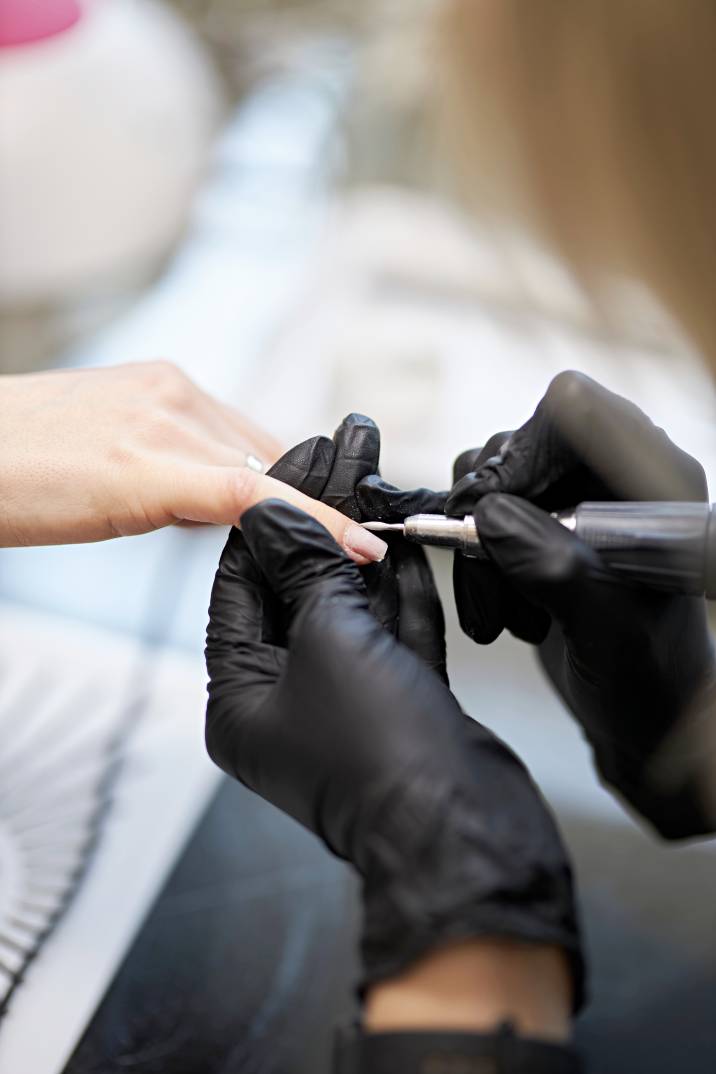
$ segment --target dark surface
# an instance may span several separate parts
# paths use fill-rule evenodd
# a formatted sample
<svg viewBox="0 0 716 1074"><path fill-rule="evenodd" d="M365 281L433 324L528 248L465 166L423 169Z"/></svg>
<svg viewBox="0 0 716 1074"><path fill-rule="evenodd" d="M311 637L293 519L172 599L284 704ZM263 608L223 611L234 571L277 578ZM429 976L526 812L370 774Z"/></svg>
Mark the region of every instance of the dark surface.
<svg viewBox="0 0 716 1074"><path fill-rule="evenodd" d="M716 1069L716 849L713 842L678 846L662 843L631 826L610 824L594 818L562 817L564 831L576 862L578 889L581 893L592 972L592 999L577 1029L577 1042L589 1059L588 1074L713 1074Z"/></svg>
<svg viewBox="0 0 716 1074"><path fill-rule="evenodd" d="M338 1012L350 1012L356 894L346 869L329 858L317 841L275 809L226 780L205 815L64 1074L308 1074L329 1074L331 1026ZM665 847L632 828L569 815L561 820L576 859L592 962L592 1002L579 1023L577 1037L589 1059L589 1074L714 1074L716 1052L716 856L713 846Z"/></svg>
<svg viewBox="0 0 716 1074"><path fill-rule="evenodd" d="M346 867L329 857L317 840L284 815L237 784L224 781L144 925L64 1074L244 1074L315 1074L328 1069L333 1025L339 1012L350 1015L354 927L354 885Z"/></svg>

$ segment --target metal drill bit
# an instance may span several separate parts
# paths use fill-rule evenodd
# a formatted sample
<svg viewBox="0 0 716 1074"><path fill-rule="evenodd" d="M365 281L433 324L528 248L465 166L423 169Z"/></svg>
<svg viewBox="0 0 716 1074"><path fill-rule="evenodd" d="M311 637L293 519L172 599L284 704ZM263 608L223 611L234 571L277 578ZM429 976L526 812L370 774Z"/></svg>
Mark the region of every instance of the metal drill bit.
<svg viewBox="0 0 716 1074"><path fill-rule="evenodd" d="M372 532L383 532L385 531L404 532L404 523L398 523L390 524L378 521L371 521L369 522L362 523L362 527Z"/></svg>

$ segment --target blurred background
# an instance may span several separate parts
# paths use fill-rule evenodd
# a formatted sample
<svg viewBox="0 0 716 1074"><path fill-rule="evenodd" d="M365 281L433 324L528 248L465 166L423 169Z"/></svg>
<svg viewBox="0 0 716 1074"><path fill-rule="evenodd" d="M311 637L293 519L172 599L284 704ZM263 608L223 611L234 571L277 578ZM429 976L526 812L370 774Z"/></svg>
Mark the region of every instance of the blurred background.
<svg viewBox="0 0 716 1074"><path fill-rule="evenodd" d="M625 288L621 323L602 324L558 263L523 235L462 214L454 198L451 171L434 128L435 56L427 23L435 0L45 0L0 0L0 372L5 373L166 357L289 444L332 428L352 409L372 415L383 430L383 474L397 483L445 486L455 454L526 420L556 371L577 367L636 401L708 470L712 492L716 478L713 386L672 325L639 294ZM0 559L0 720L11 749L0 765L0 940L0 1074L231 1071L321 1074L328 1069L332 1022L351 1015L355 913L353 879L296 825L215 773L203 753L203 640L210 587L225 531L173 530L100 546L4 551ZM527 648L507 638L479 651L461 636L451 611L449 558L432 556L447 607L451 680L467 711L495 729L521 753L557 812L577 863L593 969L593 997L577 1031L595 1071L705 1074L713 1070L716 979L716 858L712 844L665 849L635 824L597 784L581 738L542 679ZM39 765L35 747L50 731L55 763Z"/></svg>

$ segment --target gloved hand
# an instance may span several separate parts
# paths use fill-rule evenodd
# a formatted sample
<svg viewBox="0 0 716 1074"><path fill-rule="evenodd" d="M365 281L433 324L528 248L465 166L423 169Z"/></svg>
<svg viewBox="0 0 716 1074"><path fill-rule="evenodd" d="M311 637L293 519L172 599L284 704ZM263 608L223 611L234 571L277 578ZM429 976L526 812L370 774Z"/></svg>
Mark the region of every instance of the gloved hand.
<svg viewBox="0 0 716 1074"><path fill-rule="evenodd" d="M505 626L518 636L539 644L544 670L587 734L601 775L668 839L713 831L716 819L704 793L704 784L716 777L716 752L701 735L707 721L716 719L711 690L716 674L704 600L633 586L603 566L598 555L549 516L548 512L589 500L706 500L708 491L702 466L680 449L635 406L581 374L570 372L557 376L527 424L478 459L474 469L454 486L445 507L451 515L473 513L485 548L493 564L462 563L456 592L463 627L477 641L490 642Z"/></svg>
<svg viewBox="0 0 716 1074"><path fill-rule="evenodd" d="M443 610L425 554L420 546L388 538L389 553L381 562L369 564L361 569L371 610L381 624L420 655L423 660L447 682ZM341 422L332 439L318 435L290 449L272 467L269 475L359 521L366 518L361 511L356 495L356 488L365 477L378 473L380 458L380 431L371 418L352 412ZM417 605L409 598L415 590ZM417 606L422 614L414 613Z"/></svg>
<svg viewBox="0 0 716 1074"><path fill-rule="evenodd" d="M416 654L382 628L370 610L366 588L358 570L317 522L281 501L268 501L244 513L241 532L233 530L223 553L212 596L206 655L210 678L206 734L209 753L220 766L320 836L334 853L352 863L362 876L365 915L362 943L365 985L396 974L423 953L451 938L503 935L562 947L572 967L576 1004L582 993L582 968L569 865L551 817L522 764L492 733L465 717L444 683ZM434 617L433 596L408 571L409 615L403 616L404 575L397 570L398 623L421 623L421 649L442 650L441 623Z"/></svg>

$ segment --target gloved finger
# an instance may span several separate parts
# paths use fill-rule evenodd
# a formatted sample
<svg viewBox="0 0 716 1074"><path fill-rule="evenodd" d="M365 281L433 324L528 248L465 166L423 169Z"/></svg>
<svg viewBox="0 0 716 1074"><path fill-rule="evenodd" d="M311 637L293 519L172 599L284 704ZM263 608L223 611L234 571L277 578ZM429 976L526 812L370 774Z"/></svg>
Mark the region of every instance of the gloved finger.
<svg viewBox="0 0 716 1074"><path fill-rule="evenodd" d="M453 565L453 585L456 609L462 631L476 643L484 645L490 644L501 634L504 627L503 600L504 582L497 568L490 562L465 557L459 553L455 553Z"/></svg>
<svg viewBox="0 0 716 1074"><path fill-rule="evenodd" d="M236 763L237 747L242 736L242 727L263 705L284 672L286 653L271 642L274 629L270 596L240 531L232 529L222 555L212 591L206 642L206 655L209 680L205 735L208 751L216 763L231 775L240 778Z"/></svg>
<svg viewBox="0 0 716 1074"><path fill-rule="evenodd" d="M532 500L547 509L590 499L695 500L706 499L707 492L704 471L696 461L675 445L639 408L580 373L569 371L555 377L532 417L510 439L498 456L488 461L453 491L447 510L456 514L488 492L506 492Z"/></svg>
<svg viewBox="0 0 716 1074"><path fill-rule="evenodd" d="M380 456L380 433L376 424L369 417L356 413L350 413L341 423L334 433L334 455L331 470L322 492L323 501L355 520L360 520L361 516L355 493L356 487L365 476L378 472Z"/></svg>
<svg viewBox="0 0 716 1074"><path fill-rule="evenodd" d="M368 608L365 586L356 565L338 548L328 531L311 516L282 500L266 500L253 507L242 516L242 530L247 546L270 589L295 616L301 605L320 591L333 597L348 599L354 608Z"/></svg>
<svg viewBox="0 0 716 1074"><path fill-rule="evenodd" d="M376 473L363 478L356 490L356 495L362 518L368 520L388 522L400 522L410 515L421 513L443 514L447 492L437 492L424 488L409 490L402 490L386 482Z"/></svg>
<svg viewBox="0 0 716 1074"><path fill-rule="evenodd" d="M387 556L381 562L367 565L361 568L361 574L367 590L370 610L382 627L393 635L397 635L399 619L399 598L393 553L398 541L402 540L399 536L387 534L389 551Z"/></svg>
<svg viewBox="0 0 716 1074"><path fill-rule="evenodd" d="M214 654L263 642L271 645L281 645L282 628L278 620L276 603L248 548L242 532L237 528L232 528L221 555L211 594L207 635L207 645Z"/></svg>
<svg viewBox="0 0 716 1074"><path fill-rule="evenodd" d="M611 592L618 581L603 565L597 553L550 516L527 501L509 495L489 494L479 501L474 510L474 516L486 552L516 589L567 627L575 616L582 613L584 600L604 604L604 587Z"/></svg>
<svg viewBox="0 0 716 1074"><path fill-rule="evenodd" d="M453 570L453 583L457 613L462 630L476 643L486 645L492 643L506 626L516 637L534 644L541 641L548 627L549 617L540 609L536 608L514 589L491 562L466 557L456 552ZM484 446L467 450L457 457L453 466L453 481L458 483L490 460L498 456L512 435L509 430L492 435ZM459 501L452 495L446 507L446 513L451 514L455 504L463 515L471 512L475 499Z"/></svg>
<svg viewBox="0 0 716 1074"><path fill-rule="evenodd" d="M448 685L446 661L445 622L442 606L432 572L423 549L419 546L400 539L393 544L390 557L396 573L398 596L398 612L397 635L399 641L410 648Z"/></svg>
<svg viewBox="0 0 716 1074"><path fill-rule="evenodd" d="M504 431L492 435L483 446L466 450L455 459L453 466L453 485L459 481L468 474L476 470L493 458L499 455L505 444L511 436L512 432Z"/></svg>
<svg viewBox="0 0 716 1074"><path fill-rule="evenodd" d="M290 485L314 499L321 499L326 484L330 475L335 454L335 444L327 437L319 436L309 439L290 449L269 469L268 475Z"/></svg>
<svg viewBox="0 0 716 1074"><path fill-rule="evenodd" d="M472 640L481 645L491 644L506 627L515 637L532 644L540 644L549 629L550 617L542 608L536 606L514 587L493 562L468 558L457 553L454 560L453 579L456 608L461 628Z"/></svg>

